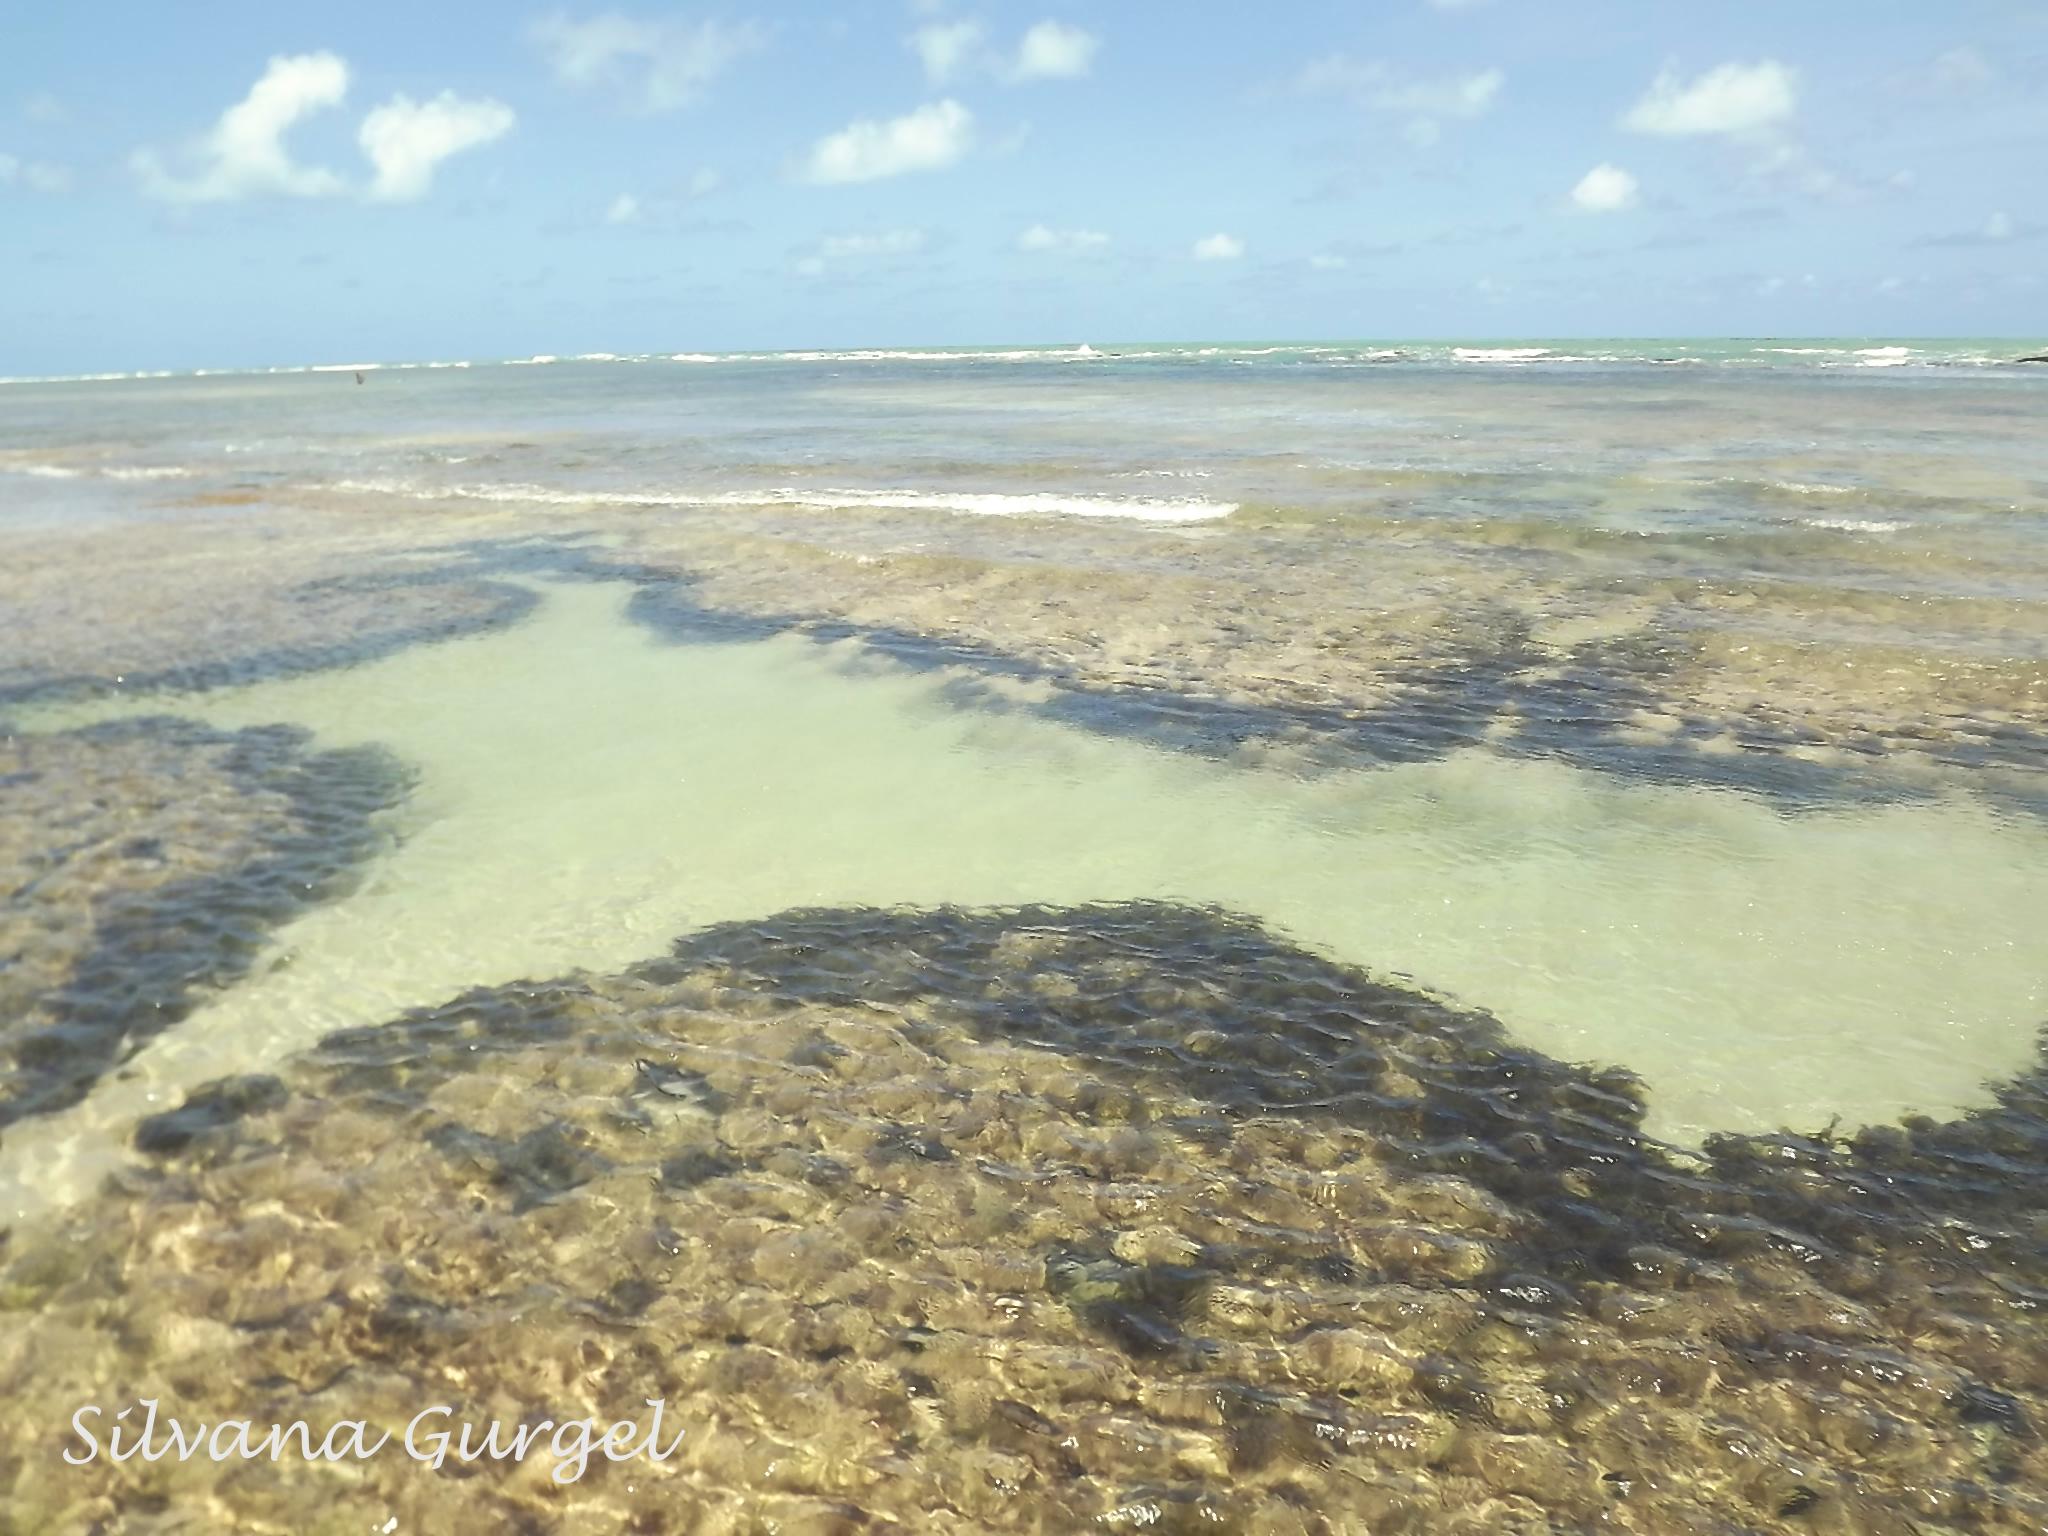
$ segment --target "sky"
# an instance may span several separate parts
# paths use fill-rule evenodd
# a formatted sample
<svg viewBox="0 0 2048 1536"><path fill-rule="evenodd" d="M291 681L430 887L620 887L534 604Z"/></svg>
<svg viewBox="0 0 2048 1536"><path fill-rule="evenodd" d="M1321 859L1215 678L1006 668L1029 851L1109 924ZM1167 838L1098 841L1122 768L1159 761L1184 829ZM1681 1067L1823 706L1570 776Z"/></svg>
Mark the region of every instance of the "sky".
<svg viewBox="0 0 2048 1536"><path fill-rule="evenodd" d="M732 0L713 8L526 6L494 0L24 4L0 0L0 376L303 363L777 348L1215 340L1617 336L2026 336L2048 329L2048 0L986 0Z"/></svg>

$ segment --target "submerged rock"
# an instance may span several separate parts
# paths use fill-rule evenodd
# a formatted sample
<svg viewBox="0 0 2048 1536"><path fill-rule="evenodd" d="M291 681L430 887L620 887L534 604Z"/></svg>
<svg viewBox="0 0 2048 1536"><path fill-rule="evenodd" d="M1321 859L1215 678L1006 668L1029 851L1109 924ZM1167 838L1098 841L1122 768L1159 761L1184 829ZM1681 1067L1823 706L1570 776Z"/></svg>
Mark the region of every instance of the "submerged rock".
<svg viewBox="0 0 2048 1536"><path fill-rule="evenodd" d="M188 1094L179 1109L148 1117L139 1124L133 1139L135 1149L149 1156L183 1155L212 1134L233 1126L246 1118L279 1109L290 1097L281 1079L268 1075L245 1075L208 1083Z"/></svg>
<svg viewBox="0 0 2048 1536"><path fill-rule="evenodd" d="M357 868L384 843L373 818L403 796L407 777L387 754L367 749L314 752L306 732L286 725L224 732L172 719L137 719L63 732L0 736L0 1035L0 1126L77 1103L100 1077L254 963L269 932L308 906L346 891Z"/></svg>
<svg viewBox="0 0 2048 1536"><path fill-rule="evenodd" d="M252 1527L683 1529L873 1529L1385 1531L2036 1530L2048 1515L2048 1328L2048 1073L2029 1072L1980 1115L1857 1134L1720 1139L1693 1156L1644 1138L1636 1082L1520 1049L1497 1021L1309 954L1230 914L1145 902L1070 910L806 911L703 931L629 972L486 990L327 1042L280 1073L291 1096L211 1089L165 1119L203 1118L209 1155L118 1180L51 1231L17 1233L0 1272L0 1501L23 1529L150 1530L158 1512L207 1506ZM396 1455L333 1479L299 1463L50 1469L51 1431L118 1363L121 1391L173 1400L187 1417L362 1418L397 1431L425 1404L456 1401L467 1418L618 1417L659 1396L688 1436L675 1462L594 1467L575 1485L488 1461L438 1476ZM254 1121L209 1110L228 1100L262 1106Z"/></svg>

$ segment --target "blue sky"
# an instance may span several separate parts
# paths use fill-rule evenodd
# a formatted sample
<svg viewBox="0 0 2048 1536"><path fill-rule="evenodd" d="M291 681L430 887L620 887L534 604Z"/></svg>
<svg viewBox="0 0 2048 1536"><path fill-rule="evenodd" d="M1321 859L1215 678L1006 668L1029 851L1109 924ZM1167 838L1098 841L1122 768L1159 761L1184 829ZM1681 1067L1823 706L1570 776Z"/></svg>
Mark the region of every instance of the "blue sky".
<svg viewBox="0 0 2048 1536"><path fill-rule="evenodd" d="M1618 335L2021 335L2048 331L2048 0L1285 0L1260 6L1207 0L804 0L682 9L452 3L6 4L0 13L0 375L328 361L783 347L1212 339Z"/></svg>

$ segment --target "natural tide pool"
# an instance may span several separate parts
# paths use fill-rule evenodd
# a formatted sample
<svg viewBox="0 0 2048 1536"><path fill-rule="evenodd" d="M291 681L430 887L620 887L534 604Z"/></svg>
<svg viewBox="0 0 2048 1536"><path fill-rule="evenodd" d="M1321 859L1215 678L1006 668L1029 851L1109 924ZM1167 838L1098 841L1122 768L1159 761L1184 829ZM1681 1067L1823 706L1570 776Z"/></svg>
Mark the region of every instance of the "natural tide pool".
<svg viewBox="0 0 2048 1536"><path fill-rule="evenodd" d="M1144 358L626 364L390 376L22 387L32 442L1 463L0 1032L0 1533L93 1529L717 1531L2027 1532L2048 1519L2048 1242L2047 944L2048 586L2031 381L2007 374L1598 362L1408 361L1178 355ZM140 1415L182 1424L360 1424L394 1441L369 1460L61 1459L82 1404ZM438 1403L452 1426L648 1419L682 1439L666 1462L409 1456L396 1437Z"/></svg>
<svg viewBox="0 0 2048 1536"><path fill-rule="evenodd" d="M15 1129L0 1152L5 1206L17 1214L77 1196L122 1156L131 1124L212 1078L266 1068L337 1029L374 1023L472 988L634 964L691 930L809 907L929 908L1167 900L1228 909L1325 954L1496 1014L1519 1040L1562 1060L1624 1066L1645 1080L1649 1130L1668 1139L1869 1124L1973 1109L2030 1061L2048 992L2037 914L2048 909L2048 828L1956 795L1791 812L1734 790L1614 781L1583 769L1471 746L1430 762L1315 774L1229 765L1016 712L956 703L945 676L898 665L852 641L823 645L795 637L676 643L629 621L630 584L551 582L532 616L503 631L405 651L369 665L200 694L25 710L18 723L36 733L132 715L178 714L226 731L283 723L308 729L315 749L383 747L417 775L389 848L347 898L313 908L278 931L249 976L153 1041L74 1109Z"/></svg>

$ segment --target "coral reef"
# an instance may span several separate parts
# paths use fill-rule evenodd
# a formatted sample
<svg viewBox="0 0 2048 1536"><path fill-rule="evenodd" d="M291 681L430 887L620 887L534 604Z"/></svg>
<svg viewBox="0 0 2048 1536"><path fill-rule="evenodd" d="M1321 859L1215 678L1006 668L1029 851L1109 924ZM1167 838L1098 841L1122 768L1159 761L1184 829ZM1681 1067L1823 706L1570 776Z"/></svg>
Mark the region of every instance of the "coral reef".
<svg viewBox="0 0 2048 1536"><path fill-rule="evenodd" d="M309 904L338 894L383 841L373 818L406 790L405 773L384 753L368 749L313 751L301 729L281 725L228 733L169 718L127 720L48 734L0 734L0 1124L70 1105L147 1039L183 1019L198 999L247 971L268 931Z"/></svg>
<svg viewBox="0 0 2048 1536"><path fill-rule="evenodd" d="M2048 1331L2044 1331L2048 1077L2035 1070L1966 1120L1664 1149L1640 1134L1641 1093L1626 1071L1573 1068L1518 1047L1498 1022L1307 954L1230 914L1150 903L1066 910L808 911L696 933L631 971L489 989L328 1041L272 1078L215 1084L141 1133L137 1165L51 1230L16 1233L0 1272L1 1530L166 1531L195 1511L244 1530L499 1529L532 1531L1227 1530L1270 1532L2025 1532L2048 1520ZM433 1402L509 1424L588 1413L608 1421L660 1396L687 1438L672 1463L600 1465L562 1486L546 1460L424 1468L396 1454L338 1468L287 1461L60 1466L56 1448L76 1406L158 1396L187 1420L360 1418L393 1430Z"/></svg>

